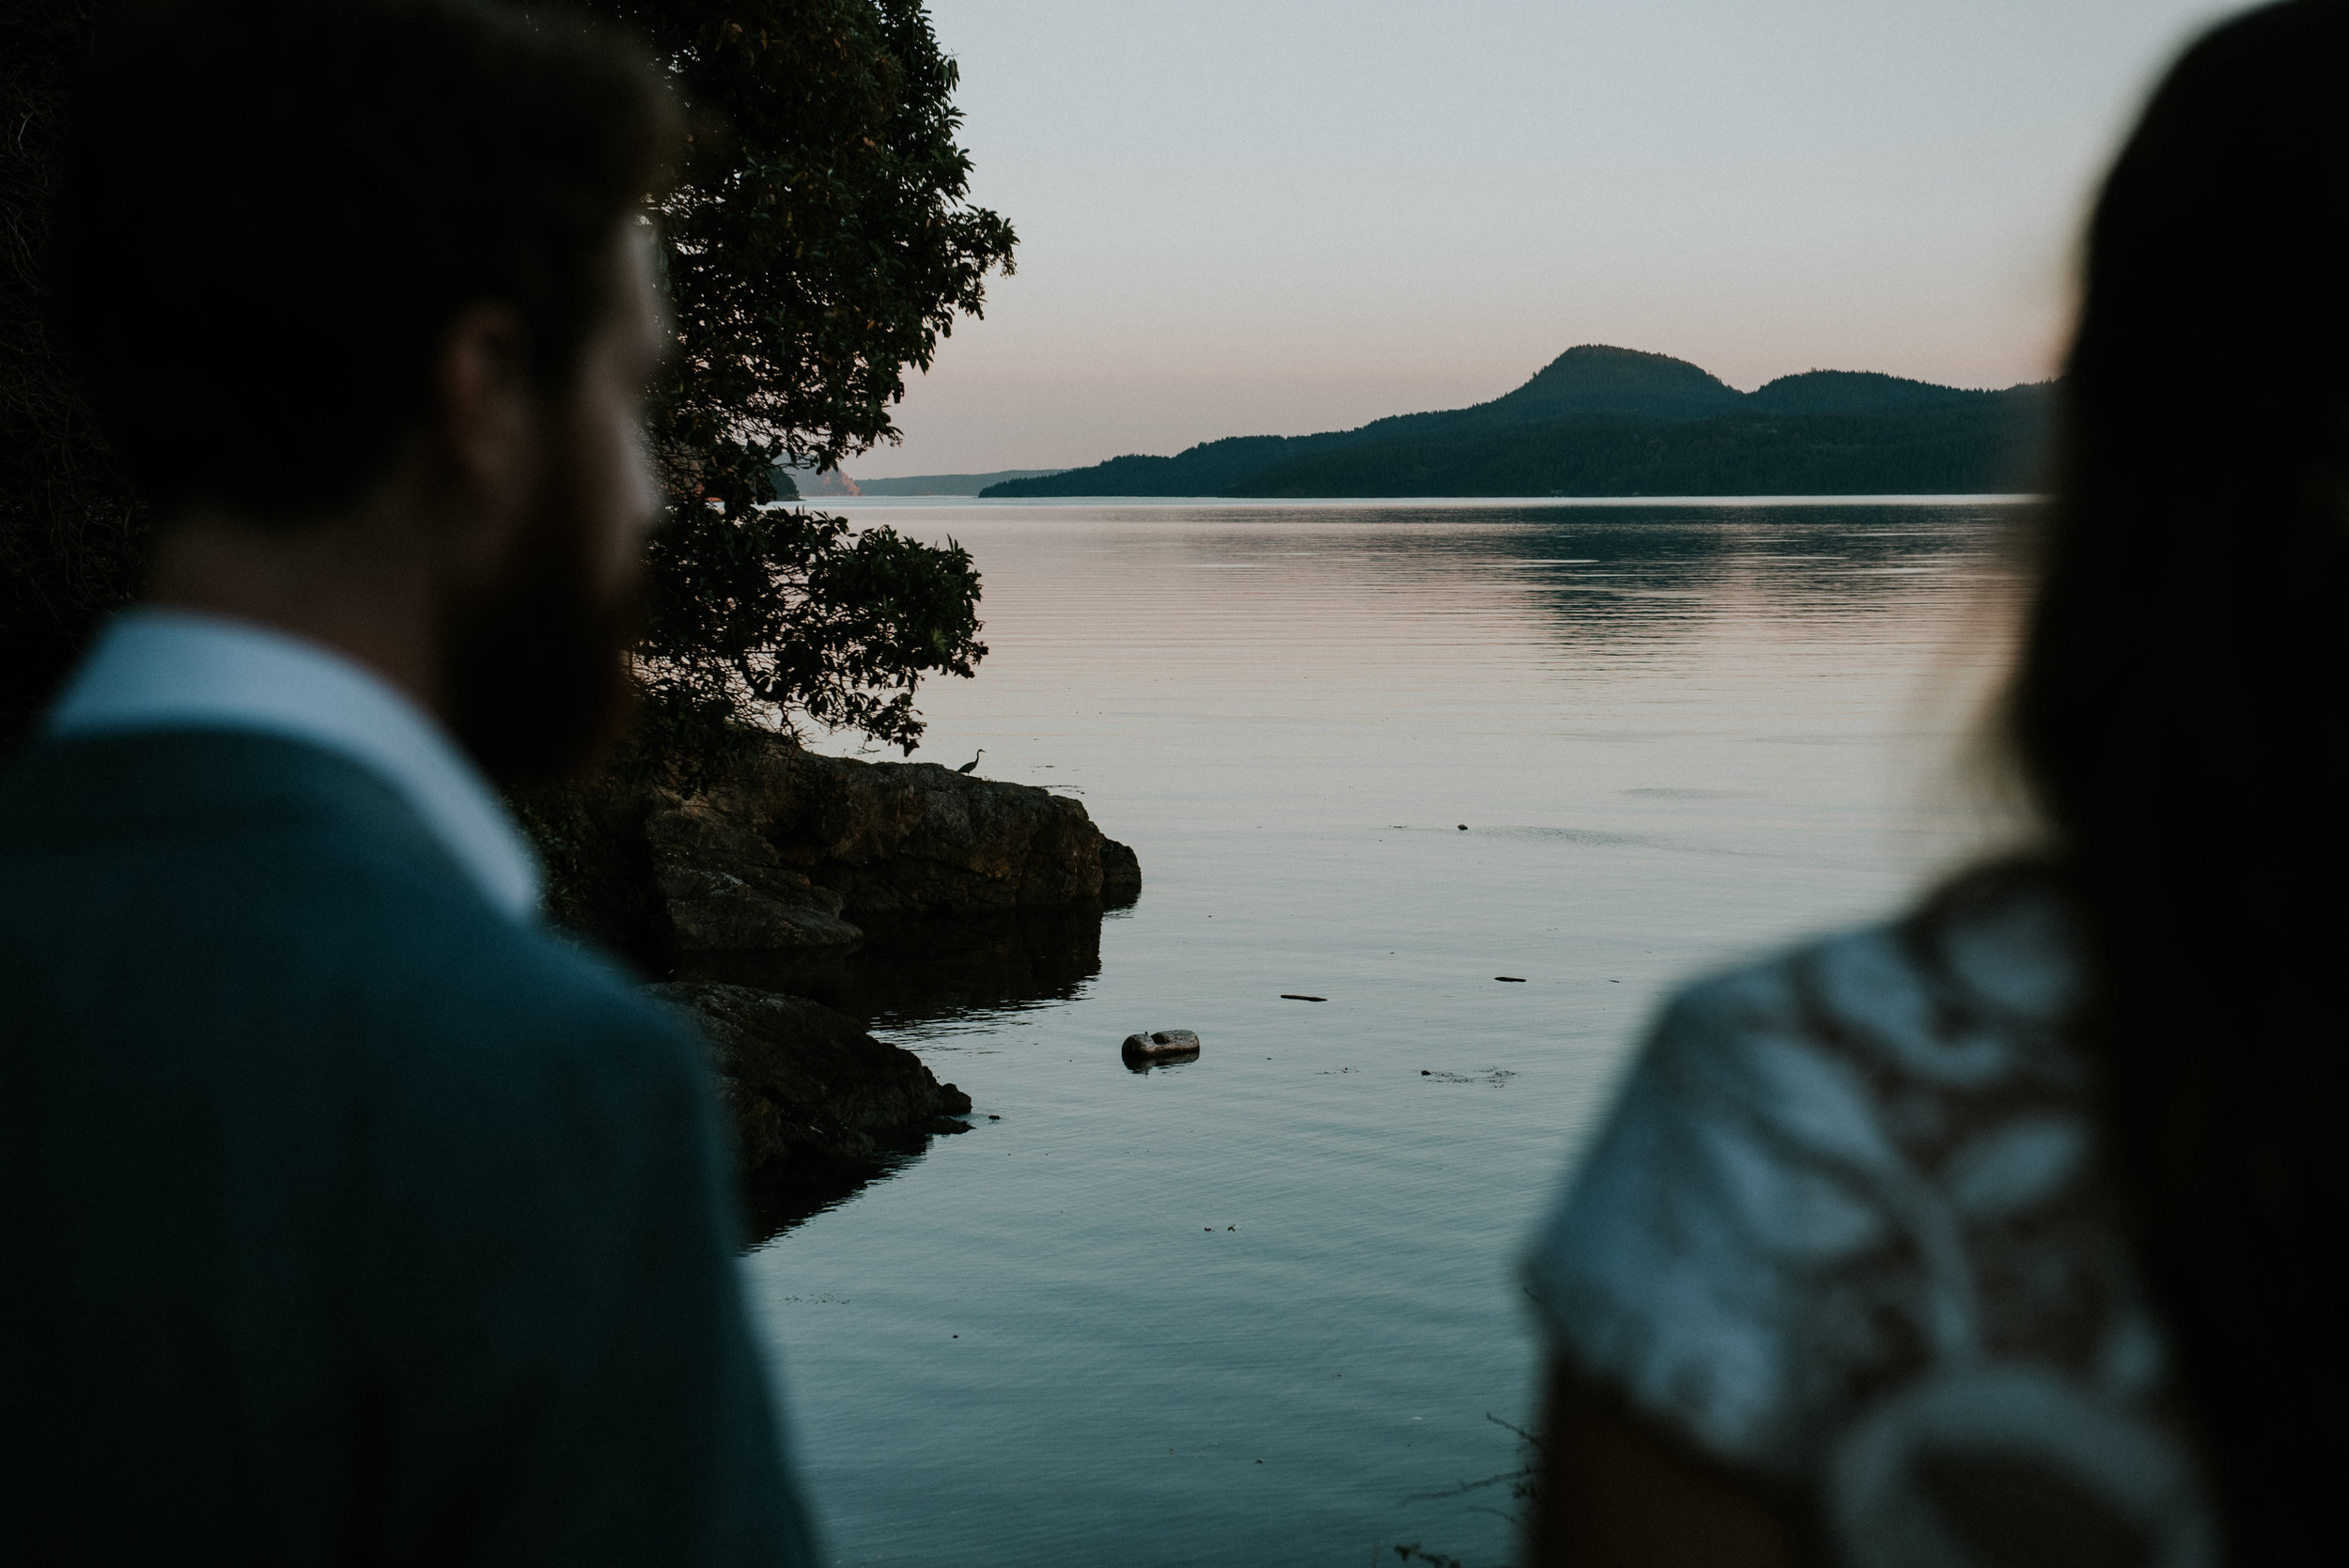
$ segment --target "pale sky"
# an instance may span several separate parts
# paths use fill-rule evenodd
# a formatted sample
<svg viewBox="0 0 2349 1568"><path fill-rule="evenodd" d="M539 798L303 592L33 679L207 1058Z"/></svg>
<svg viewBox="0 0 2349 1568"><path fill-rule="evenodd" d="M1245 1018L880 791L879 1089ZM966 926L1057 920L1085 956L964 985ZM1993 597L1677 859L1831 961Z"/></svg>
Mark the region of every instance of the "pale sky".
<svg viewBox="0 0 2349 1568"><path fill-rule="evenodd" d="M2073 250L2087 194L2161 68L2200 25L2238 7L2173 0L929 0L941 41L959 61L975 199L1006 214L1021 235L1015 277L990 279L986 319L960 325L897 411L905 442L847 462L851 476L1069 466L1236 434L1308 432L1500 396L1569 346L1593 341L1681 356L1744 388L1807 368L1868 369L1968 386L2003 385L2049 374L2069 305Z"/></svg>

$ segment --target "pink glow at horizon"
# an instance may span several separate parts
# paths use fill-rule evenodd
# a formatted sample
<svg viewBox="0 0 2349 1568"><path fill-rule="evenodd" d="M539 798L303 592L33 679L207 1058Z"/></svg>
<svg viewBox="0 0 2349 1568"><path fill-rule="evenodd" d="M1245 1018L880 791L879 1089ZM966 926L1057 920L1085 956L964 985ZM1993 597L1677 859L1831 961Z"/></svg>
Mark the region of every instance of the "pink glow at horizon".
<svg viewBox="0 0 2349 1568"><path fill-rule="evenodd" d="M2197 28L2232 8L2199 0L1192 0L1180 7L1106 7L1071 0L929 0L941 40L959 60L976 198L1009 216L1021 234L1018 275L990 280L987 319L961 324L897 413L906 441L846 464L857 476L1073 465L1237 434L1299 433L1499 396L1568 347L1592 341L1676 355L1745 388L1807 368L1864 369L1975 387L2049 375L2064 332L2074 240L2088 194L2153 79Z"/></svg>

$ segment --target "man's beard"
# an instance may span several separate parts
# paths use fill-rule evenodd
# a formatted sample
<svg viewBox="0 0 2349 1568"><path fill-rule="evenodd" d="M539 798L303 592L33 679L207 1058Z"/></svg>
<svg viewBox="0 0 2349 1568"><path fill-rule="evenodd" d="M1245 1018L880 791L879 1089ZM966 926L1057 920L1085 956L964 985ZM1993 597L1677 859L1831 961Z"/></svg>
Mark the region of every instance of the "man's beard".
<svg viewBox="0 0 2349 1568"><path fill-rule="evenodd" d="M551 485L495 577L454 608L443 640L443 692L452 732L486 774L505 786L578 778L603 761L628 728L635 693L624 656L638 633L642 575L632 570L617 594L598 592L590 542L565 487Z"/></svg>

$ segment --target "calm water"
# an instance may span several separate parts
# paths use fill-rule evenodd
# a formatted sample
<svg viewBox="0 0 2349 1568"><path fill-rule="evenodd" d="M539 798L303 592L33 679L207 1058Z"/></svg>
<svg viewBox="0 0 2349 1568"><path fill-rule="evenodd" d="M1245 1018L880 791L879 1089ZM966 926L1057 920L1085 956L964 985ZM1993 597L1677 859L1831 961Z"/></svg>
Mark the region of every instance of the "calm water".
<svg viewBox="0 0 2349 1568"><path fill-rule="evenodd" d="M1514 1261L1668 983L1694 969L1888 907L1994 829L1948 779L1966 752L2012 596L2001 505L865 505L852 515L970 547L985 574L988 658L977 679L928 690L929 759L1080 795L1103 829L1139 849L1146 891L1075 951L998 985L899 996L873 1007L878 1027L973 1094L981 1121L754 1254L755 1303L783 1361L803 1464L838 1562L883 1564L1362 1564L1408 1541L1486 1565L1513 1560L1506 1486L1439 1496L1521 1463L1508 1422L1529 1419L1538 1358ZM1118 1062L1124 1034L1169 1026L1204 1036L1198 1062L1138 1076Z"/></svg>

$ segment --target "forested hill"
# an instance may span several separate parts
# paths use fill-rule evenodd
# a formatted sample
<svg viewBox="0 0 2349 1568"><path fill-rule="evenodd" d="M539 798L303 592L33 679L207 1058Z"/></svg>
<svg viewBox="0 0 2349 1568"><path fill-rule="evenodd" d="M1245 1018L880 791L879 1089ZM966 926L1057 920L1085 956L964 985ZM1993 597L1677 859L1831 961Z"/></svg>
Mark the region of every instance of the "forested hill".
<svg viewBox="0 0 2349 1568"><path fill-rule="evenodd" d="M1596 345L1573 348L1507 396L1468 409L1390 417L1352 430L1297 437L1236 437L1200 444L1171 458L1128 455L1088 468L996 484L980 492L990 497L1106 495L1292 497L1937 494L2006 492L2031 489L2049 402L2046 382L1975 392L1863 372L1810 371L1741 393L1693 365L1664 356Z"/></svg>

